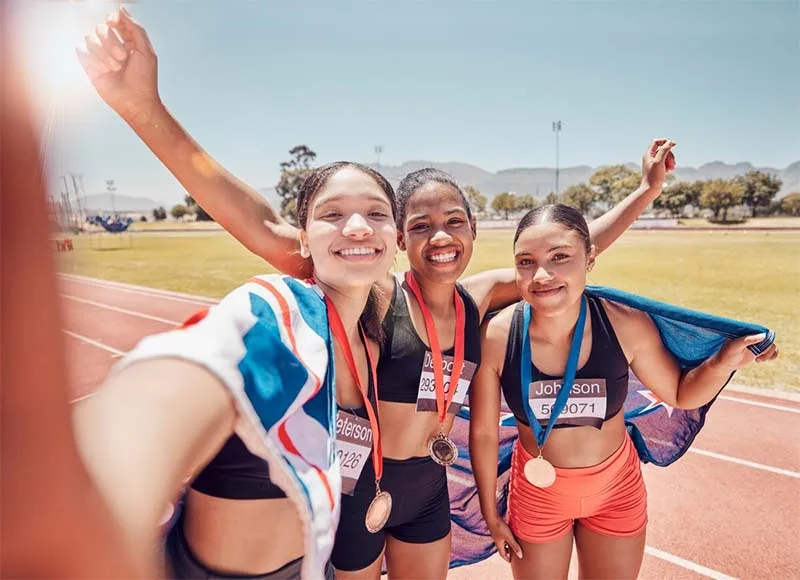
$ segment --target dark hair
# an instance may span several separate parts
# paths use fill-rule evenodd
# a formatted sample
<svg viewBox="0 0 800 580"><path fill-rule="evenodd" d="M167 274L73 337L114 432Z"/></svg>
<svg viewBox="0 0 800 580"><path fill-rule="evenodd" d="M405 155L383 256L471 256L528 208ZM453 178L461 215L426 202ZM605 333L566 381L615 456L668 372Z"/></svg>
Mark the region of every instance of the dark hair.
<svg viewBox="0 0 800 580"><path fill-rule="evenodd" d="M591 239L588 226L582 213L573 207L558 203L554 204L544 205L531 210L523 216L518 225L513 240L515 244L523 231L532 226L547 223L556 223L561 225L568 229L576 232L583 241L587 255L589 254L591 246Z"/></svg>
<svg viewBox="0 0 800 580"><path fill-rule="evenodd" d="M308 221L308 213L311 202L318 192L328 182L330 178L340 170L348 167L356 169L373 178L381 188L389 201L393 216L397 217L397 199L393 188L383 175L369 167L358 163L345 161L338 161L314 169L305 179L298 194L296 210L300 227L305 229ZM381 291L376 283L370 289L366 305L359 319L367 336L382 345L384 337L379 305Z"/></svg>
<svg viewBox="0 0 800 580"><path fill-rule="evenodd" d="M398 211L397 204L397 197L392 186L384 176L370 167L355 162L343 161L337 161L314 169L305 179L298 194L296 210L300 227L305 229L308 219L308 211L310 203L318 192L329 180L335 174L340 170L346 168L354 168L371 177L377 182L390 202L393 216L397 216Z"/></svg>
<svg viewBox="0 0 800 580"><path fill-rule="evenodd" d="M398 185L397 194L398 211L396 215L397 228L403 229L406 216L406 209L408 200L423 186L431 182L437 182L451 187L457 191L464 205L469 220L472 221L472 214L469 202L463 190L456 180L448 174L440 170L433 168L424 168L407 174Z"/></svg>

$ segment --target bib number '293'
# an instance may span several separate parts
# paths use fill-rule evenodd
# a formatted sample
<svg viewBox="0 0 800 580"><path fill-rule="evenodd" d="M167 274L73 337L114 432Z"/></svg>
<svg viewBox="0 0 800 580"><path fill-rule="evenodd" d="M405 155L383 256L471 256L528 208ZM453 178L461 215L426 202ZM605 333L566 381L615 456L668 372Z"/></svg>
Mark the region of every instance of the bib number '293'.
<svg viewBox="0 0 800 580"><path fill-rule="evenodd" d="M430 351L426 351L425 357L418 387L417 412L437 412L436 393L433 368L433 358ZM447 412L451 414L457 413L464 402L477 366L475 363L465 360L455 393ZM451 385L451 376L454 358L443 354L444 391L446 396L450 391Z"/></svg>

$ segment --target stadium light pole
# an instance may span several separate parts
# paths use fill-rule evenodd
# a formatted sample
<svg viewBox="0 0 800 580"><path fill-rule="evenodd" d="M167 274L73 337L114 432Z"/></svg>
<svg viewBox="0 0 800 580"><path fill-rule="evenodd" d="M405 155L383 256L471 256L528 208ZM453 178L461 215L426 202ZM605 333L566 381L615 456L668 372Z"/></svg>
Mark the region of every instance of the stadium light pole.
<svg viewBox="0 0 800 580"><path fill-rule="evenodd" d="M562 123L559 119L558 121L552 121L552 129L556 136L556 158L555 181L555 191L556 195L559 195L559 135L562 128Z"/></svg>
<svg viewBox="0 0 800 580"><path fill-rule="evenodd" d="M376 164L376 169L379 173L381 170L381 153L382 155L384 149L383 145L376 145L374 148L374 153L375 151L377 161Z"/></svg>

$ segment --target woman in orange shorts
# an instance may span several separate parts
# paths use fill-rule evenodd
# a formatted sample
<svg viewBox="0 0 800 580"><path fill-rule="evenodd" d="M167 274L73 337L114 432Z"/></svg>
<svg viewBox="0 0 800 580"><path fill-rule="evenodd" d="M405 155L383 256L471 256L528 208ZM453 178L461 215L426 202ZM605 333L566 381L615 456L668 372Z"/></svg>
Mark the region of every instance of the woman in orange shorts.
<svg viewBox="0 0 800 580"><path fill-rule="evenodd" d="M636 578L642 562L647 521L646 491L636 450L627 432L622 410L627 391L629 367L660 400L675 408L694 409L708 403L721 389L734 371L757 359L747 347L763 341L764 335L747 336L728 341L716 355L685 373L662 343L657 329L647 313L602 298L586 289L586 274L593 267L595 254L584 218L578 211L560 204L533 209L520 222L514 240L517 284L523 301L500 312L483 327L482 361L470 395L471 414L470 449L482 512L500 554L510 561L515 578L567 578L573 542L577 545L581 578ZM508 526L499 515L496 500L499 417L502 392L517 421L519 434L513 454L508 509ZM778 356L775 344L758 356L759 362Z"/></svg>

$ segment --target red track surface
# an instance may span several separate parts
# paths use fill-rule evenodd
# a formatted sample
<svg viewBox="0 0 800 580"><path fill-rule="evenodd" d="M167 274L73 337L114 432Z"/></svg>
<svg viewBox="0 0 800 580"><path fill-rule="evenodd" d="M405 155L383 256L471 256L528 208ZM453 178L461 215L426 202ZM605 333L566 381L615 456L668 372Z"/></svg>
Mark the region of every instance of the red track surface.
<svg viewBox="0 0 800 580"><path fill-rule="evenodd" d="M643 467L648 487L650 521L642 578L800 578L800 402L728 391L717 401L691 451L670 468ZM63 277L62 284L65 312L65 331L69 349L74 398L86 396L98 386L120 352L127 351L144 335L168 329L213 300L83 278ZM452 571L449 578L511 579L509 566L496 556L480 564Z"/></svg>

